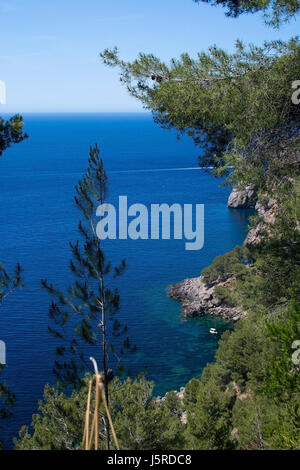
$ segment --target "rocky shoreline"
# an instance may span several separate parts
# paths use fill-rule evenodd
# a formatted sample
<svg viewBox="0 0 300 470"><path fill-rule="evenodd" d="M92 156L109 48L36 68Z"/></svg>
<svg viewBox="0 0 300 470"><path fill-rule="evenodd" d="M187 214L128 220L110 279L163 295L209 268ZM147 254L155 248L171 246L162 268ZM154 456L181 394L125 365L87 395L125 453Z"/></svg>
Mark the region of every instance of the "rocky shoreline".
<svg viewBox="0 0 300 470"><path fill-rule="evenodd" d="M226 283L207 285L203 282L202 276L198 277L186 279L181 282L169 286L168 291L169 297L181 303L183 316L187 318L197 317L207 315L215 315L227 320L234 322L246 316L246 312L241 310L238 308L229 306L223 302L215 295L214 290L216 286L226 286Z"/></svg>

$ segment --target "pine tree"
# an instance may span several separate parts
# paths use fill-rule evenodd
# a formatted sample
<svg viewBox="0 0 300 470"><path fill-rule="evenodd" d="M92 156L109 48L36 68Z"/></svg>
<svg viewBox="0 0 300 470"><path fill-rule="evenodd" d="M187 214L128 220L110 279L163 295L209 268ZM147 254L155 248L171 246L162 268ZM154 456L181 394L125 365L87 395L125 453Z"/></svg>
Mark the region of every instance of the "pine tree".
<svg viewBox="0 0 300 470"><path fill-rule="evenodd" d="M220 5L226 8L226 16L235 18L246 13L251 13L262 12L266 23L267 24L278 28L280 25L289 21L299 12L300 7L299 0L193 0L197 3L203 2L212 4L213 5Z"/></svg>
<svg viewBox="0 0 300 470"><path fill-rule="evenodd" d="M96 230L97 221L96 216L97 207L105 202L107 195L107 177L100 154L97 144L90 148L87 173L83 176L76 187L75 203L84 218L79 222L78 229L82 242L70 243L72 255L70 262L70 269L75 279L74 283L70 285L66 294L56 289L44 279L41 285L57 300L52 302L49 312L50 318L55 327L49 326L50 333L62 343L57 348L57 358L55 365L54 372L61 387L65 388L71 385L75 389L80 390L82 383L82 377L89 367L86 348L90 353L92 348L96 347L94 355L96 359L101 360L107 404L109 402L108 383L110 374L109 365L109 352L112 352L117 360L119 370L123 370L119 359L126 349L132 352L135 350L127 335L117 355L117 353L112 342L112 338L119 338L127 333L127 326L122 325L115 315L119 309L120 299L118 289L110 287L116 278L122 274L126 266L125 260L112 270L111 263L107 261L102 248L102 241L98 238ZM107 448L110 444L108 422L106 429Z"/></svg>
<svg viewBox="0 0 300 470"><path fill-rule="evenodd" d="M267 322L267 329L271 339L277 346L277 353L272 359L267 372L264 391L266 395L276 401L284 401L292 403L293 399L297 397L299 408L300 381L299 368L298 364L293 363L293 352L296 357L297 353L293 345L300 339L300 305L293 299L286 315L274 321Z"/></svg>
<svg viewBox="0 0 300 470"><path fill-rule="evenodd" d="M180 419L167 404L158 404L152 394L154 384L146 379L144 375L140 375L133 380L129 378L123 381L116 377L109 383L110 405L110 411L121 450L160 450L183 449L185 442L185 428ZM89 375L87 375L80 391L74 390L70 396L60 392L54 387L46 386L44 392L44 400L39 403L39 412L32 416L32 427L31 431L26 425L22 427L19 433L19 438L14 440L16 450L78 450L82 448L82 440L86 409L88 390ZM99 412L101 417L99 429L99 438L103 435L104 429L103 422L104 410L101 405ZM92 396L92 403L94 399L94 390ZM115 449L113 442L111 448Z"/></svg>
<svg viewBox="0 0 300 470"><path fill-rule="evenodd" d="M0 117L0 158L4 151L8 148L14 143L18 143L27 138L29 136L23 133L23 119L20 115L16 115L6 121Z"/></svg>
<svg viewBox="0 0 300 470"><path fill-rule="evenodd" d="M224 49L213 46L206 52L199 52L195 59L187 53L182 54L179 59L173 58L168 65L153 54L140 53L136 60L128 62L121 59L117 48L103 50L100 56L106 65L119 68L120 79L131 95L139 100L146 109L152 111L155 120L165 128L174 128L180 134L184 133L190 136L201 150L199 161L200 165L211 169L215 175L227 176L227 183L244 188L250 183L259 194L269 192L274 197L276 193L284 194L289 190L292 180L299 176L300 106L292 102L293 86L300 75L300 43L298 37L286 42L278 41L266 42L260 47L248 45L237 40L234 52L229 55Z"/></svg>

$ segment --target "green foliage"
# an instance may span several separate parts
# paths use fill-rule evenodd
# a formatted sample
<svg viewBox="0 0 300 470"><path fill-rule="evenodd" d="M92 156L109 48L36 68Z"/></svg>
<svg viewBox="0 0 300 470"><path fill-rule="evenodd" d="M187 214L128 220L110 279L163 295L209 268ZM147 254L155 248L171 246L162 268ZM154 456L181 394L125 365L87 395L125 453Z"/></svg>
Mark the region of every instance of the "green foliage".
<svg viewBox="0 0 300 470"><path fill-rule="evenodd" d="M167 64L150 54L141 54L133 63L120 60L117 49L103 51L101 55L105 65L119 67L122 80L129 92L153 112L155 120L163 126L190 135L201 149L200 165L213 168L213 174L225 176L226 182L242 188L250 184L257 193L261 204L271 199L275 201L274 221L268 222L257 215L251 222L260 227L260 240L254 247L238 247L213 261L212 265L202 271L203 282L214 286L216 296L228 305L238 307L248 312L248 317L236 323L234 333L226 332L220 342L215 364L207 366L200 381L192 381L186 388L184 403L187 413L187 447L194 449L230 449L273 448L294 449L299 447L299 398L298 381L294 384L292 400L288 401L284 394L280 403L265 395L266 388L286 387L291 378L288 374L291 360L279 346L280 341L271 341L266 319L276 322L281 315L283 323L287 321L289 299L300 296L299 176L300 107L293 104L291 98L293 92L292 83L300 77L300 41L296 38L286 43L279 41L265 43L262 47L246 46L238 40L234 54L212 46L207 53L201 51L195 59L185 54ZM265 6L273 5L275 22L291 9L288 3L265 2ZM249 11L264 5L246 1L235 3L238 12ZM230 7L234 3L224 2Z"/></svg>
<svg viewBox="0 0 300 470"><path fill-rule="evenodd" d="M251 247L237 247L233 250L221 256L216 257L212 264L202 271L203 281L209 285L214 285L214 293L220 300L229 305L238 306L245 310L255 310L257 305L267 313L281 305L286 305L291 297L300 297L300 235L295 228L292 232L292 219L289 225L291 231L282 238L271 238L263 235L260 243ZM285 220L288 225L288 213Z"/></svg>
<svg viewBox="0 0 300 470"><path fill-rule="evenodd" d="M110 407L113 422L121 449L140 450L151 449L156 450L179 449L183 447L184 439L184 427L179 419L168 406L157 404L152 397L153 383L146 380L143 375L133 380L128 378L123 382L116 378L109 384L109 391L111 400ZM73 391L71 398L49 386L45 386L44 399L39 405L39 414L33 415L32 426L33 430L32 434L26 425L20 430L19 439L15 441L15 449L20 450L77 450L81 448L87 398L87 375L83 388L79 391ZM103 437L105 432L103 421L100 419L99 437L104 449ZM99 416L104 416L102 407Z"/></svg>
<svg viewBox="0 0 300 470"><path fill-rule="evenodd" d="M299 151L300 137L300 107L292 103L293 83L300 78L300 45L298 37L287 42L277 41L265 43L260 47L237 42L235 51L231 54L214 46L192 58L186 53L167 64L151 54L140 54L136 60L129 62L120 59L118 49L106 50L100 55L105 64L119 69L122 81L131 95L139 99L146 108L152 111L156 121L166 128L174 128L179 132L188 134L201 149L200 166L211 167L214 175L226 177L225 182L242 189L249 184L257 192L261 206L272 199L274 212L270 214L257 214L250 222L259 229L258 244L247 248L237 247L230 252L216 258L211 265L202 271L203 282L214 287L216 296L228 305L238 307L248 312L247 318L239 321L232 333L226 331L220 342L215 364L206 366L200 381L192 380L186 387L184 405L187 412L187 447L195 449L299 449L299 371L291 362L291 344L296 335L296 310L292 315L288 308L289 299L300 296L300 237L299 233L300 181ZM276 25L291 18L299 9L299 1L221 0L207 0L207 3L226 5L229 16L262 10L271 24Z"/></svg>
<svg viewBox="0 0 300 470"><path fill-rule="evenodd" d="M214 293L217 298L223 303L233 307L237 304L236 303L234 299L234 295L232 293L231 289L230 289L227 287L220 286L216 286L214 289Z"/></svg>
<svg viewBox="0 0 300 470"><path fill-rule="evenodd" d="M249 369L247 387L250 392L245 399L237 401L233 411L233 425L238 431L238 442L239 448L261 449L300 449L300 389L299 368L294 365L292 361L293 350L292 345L294 340L299 338L300 310L296 303L292 301L292 308L286 310L275 316L272 321L265 321L264 331L267 337L263 342L263 337L259 340L258 355L253 353L247 364ZM256 372L260 369L260 373Z"/></svg>
<svg viewBox="0 0 300 470"><path fill-rule="evenodd" d="M171 415L176 417L180 419L183 412L183 406L182 401L177 395L174 391L172 391L167 393L163 406L169 411Z"/></svg>
<svg viewBox="0 0 300 470"><path fill-rule="evenodd" d="M25 285L22 277L22 268L18 263L15 269L14 275L9 275L2 264L0 262L0 305L4 301L6 297L13 293L17 288L21 288Z"/></svg>
<svg viewBox="0 0 300 470"><path fill-rule="evenodd" d="M18 143L28 137L28 135L23 133L23 118L19 115L15 115L15 116L6 121L0 117L0 157L2 156L3 152L13 144Z"/></svg>
<svg viewBox="0 0 300 470"><path fill-rule="evenodd" d="M265 376L267 366L269 362L269 356L272 350L266 336L265 318L260 313L249 313L248 318L239 321L236 325L233 333L226 332L221 339L216 355L216 359L220 374L224 377L226 382L235 382L239 387L244 392L249 384L255 389Z"/></svg>
<svg viewBox="0 0 300 470"><path fill-rule="evenodd" d="M195 384L189 385L189 392L193 397L193 401L196 401L195 406L191 406L187 397L185 397L185 403L187 403L187 415L188 419L187 438L187 448L194 449L210 450L231 448L230 436L231 420L231 410L234 403L235 396L233 390L228 387L220 385L213 373L213 369L208 365L195 391ZM190 391L193 386L194 390Z"/></svg>
<svg viewBox="0 0 300 470"><path fill-rule="evenodd" d="M251 256L255 261L245 277L238 281L235 294L238 302L249 309L255 309L255 305L259 304L267 309L272 310L278 305L286 305L291 297L300 295L300 257L297 247L300 247L299 243L300 239L299 234L297 237L298 241L294 244L288 245L288 240L277 241L275 240L265 241L251 250Z"/></svg>
<svg viewBox="0 0 300 470"><path fill-rule="evenodd" d="M112 399L112 417L120 443L121 449L130 449L134 450L153 449L159 450L172 449L182 449L184 442L184 427L181 423L180 418L180 402L173 396L172 392L167 395L166 401L163 405L155 403L152 397L152 392L153 384L148 382L143 376L141 379L133 381L128 378Z"/></svg>
<svg viewBox="0 0 300 470"><path fill-rule="evenodd" d="M185 388L184 399L183 401L185 409L188 411L192 411L195 406L197 402L197 393L200 383L200 381L194 378L192 378L188 383Z"/></svg>
<svg viewBox="0 0 300 470"><path fill-rule="evenodd" d="M17 450L79 450L83 434L86 393L86 389L84 392L73 392L70 398L59 392L53 387L46 385L44 392L44 400L39 403L39 410L40 414L33 415L32 420L33 435L31 436L27 426L22 427L19 434L20 440L15 440L15 446Z"/></svg>
<svg viewBox="0 0 300 470"><path fill-rule="evenodd" d="M299 307L297 311L287 313L287 309L283 309L280 314L273 315L272 323L259 313L250 313L247 318L238 322L233 332L228 331L222 336L216 356L216 362L205 367L200 382L194 379L186 386L184 406L187 411L187 449L300 449L300 412L299 370L292 363L292 355L291 342L293 338L298 337L296 332L299 321Z"/></svg>
<svg viewBox="0 0 300 470"><path fill-rule="evenodd" d="M255 13L259 11L263 12L266 23L273 26L277 27L283 23L287 22L290 20L299 12L300 6L299 0L193 0L197 3L201 2L210 3L213 5L220 5L226 8L225 16L236 17L246 13Z"/></svg>
<svg viewBox="0 0 300 470"><path fill-rule="evenodd" d="M266 380L266 385L265 392L268 397L282 401L291 401L296 397L300 398L300 380L299 367L293 363L293 354L297 356L295 349L293 346L295 341L300 341L300 307L294 300L286 315L282 315L275 320L268 322L267 326L268 332L272 340L277 346L278 353L272 357ZM299 342L298 351L300 348Z"/></svg>
<svg viewBox="0 0 300 470"><path fill-rule="evenodd" d="M237 277L241 277L247 272L247 268L245 265L248 259L247 256L247 249L243 247L236 246L233 250L220 256L216 257L211 265L203 269L201 274L204 282L207 284L212 284L225 281L229 278L234 276Z"/></svg>
<svg viewBox="0 0 300 470"><path fill-rule="evenodd" d="M242 187L249 184L259 192L268 191L275 195L275 190L299 174L297 150L299 144L300 108L292 103L292 84L300 75L300 49L299 40L295 38L286 43L279 41L267 42L261 47L251 45L247 47L238 40L234 54L229 54L222 49L213 46L206 52L200 52L195 60L185 53L178 59L172 59L169 66L151 54L141 54L134 62L126 62L119 58L117 48L105 51L100 55L106 65L120 68L122 81L132 95L140 100L146 108L152 110L156 121L166 128L176 128L178 132L190 135L202 150L200 165L207 167L212 167L215 174L229 176L227 181Z"/></svg>
<svg viewBox="0 0 300 470"><path fill-rule="evenodd" d="M287 405L278 407L273 401L262 395L253 395L244 400L237 400L236 404L233 410L232 422L237 434L237 449L259 450L278 449L299 449L300 445L300 439L299 430L294 423Z"/></svg>

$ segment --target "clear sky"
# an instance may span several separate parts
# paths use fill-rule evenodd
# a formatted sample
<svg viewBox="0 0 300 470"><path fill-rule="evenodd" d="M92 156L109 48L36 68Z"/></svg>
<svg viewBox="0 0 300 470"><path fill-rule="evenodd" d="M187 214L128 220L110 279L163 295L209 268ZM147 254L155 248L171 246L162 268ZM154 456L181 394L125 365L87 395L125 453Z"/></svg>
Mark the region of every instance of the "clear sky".
<svg viewBox="0 0 300 470"><path fill-rule="evenodd" d="M7 93L7 105L0 105L0 113L22 112L123 111L138 111L142 108L137 101L129 96L119 81L117 70L106 68L101 62L98 55L104 48L118 45L123 59L134 59L139 52L152 52L165 60L175 57L186 51L193 55L213 44L232 50L235 40L239 38L245 41L260 44L266 39L287 39L299 33L300 18L277 31L264 25L261 14L247 15L234 20L225 17L223 7L213 7L204 3L196 4L190 0L0 0L0 80L6 81Z"/></svg>

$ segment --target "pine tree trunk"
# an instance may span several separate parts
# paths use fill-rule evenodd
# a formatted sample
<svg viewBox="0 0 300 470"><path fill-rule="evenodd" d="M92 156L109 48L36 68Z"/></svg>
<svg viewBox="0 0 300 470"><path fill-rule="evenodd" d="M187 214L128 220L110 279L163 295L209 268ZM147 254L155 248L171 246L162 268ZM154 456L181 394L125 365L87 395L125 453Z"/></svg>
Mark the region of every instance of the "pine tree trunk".
<svg viewBox="0 0 300 470"><path fill-rule="evenodd" d="M103 273L101 272L100 278L102 311L102 359L104 378L104 387L107 404L108 408L109 406L108 382L107 352L106 331L106 326L105 303L105 297L104 286ZM106 435L107 443L107 450L110 450L110 433L108 417L106 415L105 418Z"/></svg>

